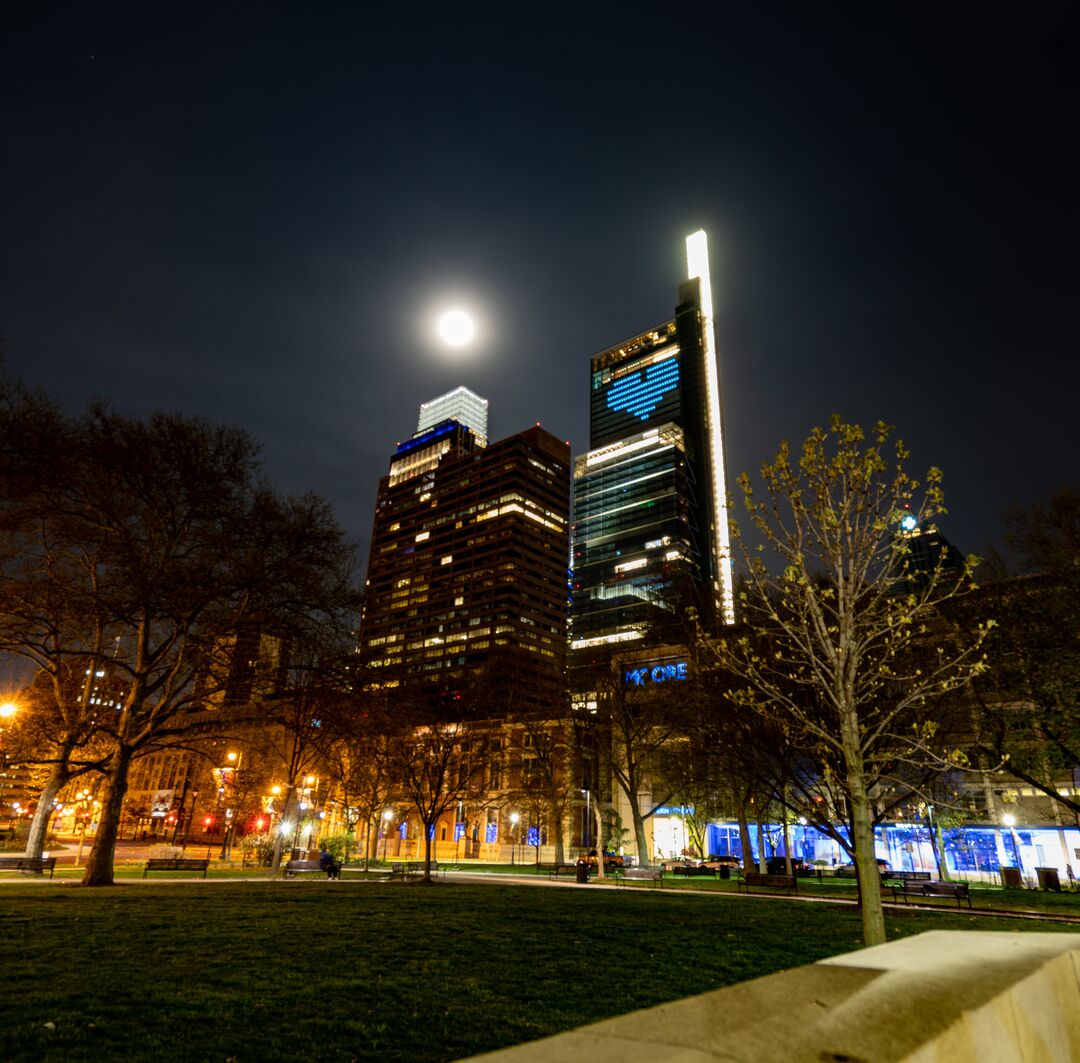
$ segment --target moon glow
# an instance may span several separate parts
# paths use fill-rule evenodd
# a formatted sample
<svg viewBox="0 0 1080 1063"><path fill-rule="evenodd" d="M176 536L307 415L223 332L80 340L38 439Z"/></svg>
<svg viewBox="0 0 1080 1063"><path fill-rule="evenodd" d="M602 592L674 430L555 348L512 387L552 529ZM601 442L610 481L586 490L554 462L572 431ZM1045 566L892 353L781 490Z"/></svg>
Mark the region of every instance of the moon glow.
<svg viewBox="0 0 1080 1063"><path fill-rule="evenodd" d="M443 342L452 347L460 347L470 342L475 334L475 325L471 316L462 309L453 309L447 311L440 316L437 326L438 333Z"/></svg>

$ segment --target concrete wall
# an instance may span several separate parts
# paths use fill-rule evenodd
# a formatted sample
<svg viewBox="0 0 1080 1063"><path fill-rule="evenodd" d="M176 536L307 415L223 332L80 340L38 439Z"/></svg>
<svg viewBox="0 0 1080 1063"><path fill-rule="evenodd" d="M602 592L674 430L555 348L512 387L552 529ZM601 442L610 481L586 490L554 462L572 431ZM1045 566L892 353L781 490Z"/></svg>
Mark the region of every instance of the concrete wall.
<svg viewBox="0 0 1080 1063"><path fill-rule="evenodd" d="M698 996L630 1014L474 1059L502 1063L639 1063L705 1063L711 1061L810 1063L969 1063L1069 1063L1080 1059L1080 933L933 931Z"/></svg>

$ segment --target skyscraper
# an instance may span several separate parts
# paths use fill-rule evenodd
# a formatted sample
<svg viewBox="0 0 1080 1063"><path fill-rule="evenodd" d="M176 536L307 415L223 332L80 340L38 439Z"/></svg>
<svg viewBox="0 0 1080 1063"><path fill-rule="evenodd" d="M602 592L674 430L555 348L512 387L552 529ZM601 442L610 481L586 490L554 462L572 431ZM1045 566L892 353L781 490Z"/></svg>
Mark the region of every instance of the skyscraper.
<svg viewBox="0 0 1080 1063"><path fill-rule="evenodd" d="M486 445L487 433L488 400L482 398L464 386L459 386L449 392L421 404L419 410L417 432L420 433L448 419L453 419L472 430L481 445Z"/></svg>
<svg viewBox="0 0 1080 1063"><path fill-rule="evenodd" d="M379 485L358 650L371 678L383 688L408 687L451 702L490 665L499 660L515 678L515 713L550 713L563 697L567 615L566 566L569 514L569 447L538 426L483 447L472 427L452 418L426 428L397 448Z"/></svg>
<svg viewBox="0 0 1080 1063"><path fill-rule="evenodd" d="M574 493L572 647L579 648L645 639L668 609L679 584L694 591L698 606L723 623L734 622L734 603L726 499L726 480L719 383L706 236L700 231L687 238L688 279L680 285L675 317L592 356L590 392L590 451L574 462Z"/></svg>

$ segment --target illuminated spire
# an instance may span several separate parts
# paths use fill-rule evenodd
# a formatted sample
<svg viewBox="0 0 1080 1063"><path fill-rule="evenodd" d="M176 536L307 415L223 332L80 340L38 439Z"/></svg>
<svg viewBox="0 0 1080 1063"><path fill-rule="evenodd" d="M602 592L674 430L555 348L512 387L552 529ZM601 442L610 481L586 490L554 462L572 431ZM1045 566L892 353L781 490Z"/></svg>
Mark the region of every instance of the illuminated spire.
<svg viewBox="0 0 1080 1063"><path fill-rule="evenodd" d="M735 623L734 592L728 513L728 505L718 365L714 323L707 237L702 229L686 238L688 279L699 279L702 340L705 364L706 398L706 430L709 443L714 505L713 552L722 619L727 624Z"/></svg>

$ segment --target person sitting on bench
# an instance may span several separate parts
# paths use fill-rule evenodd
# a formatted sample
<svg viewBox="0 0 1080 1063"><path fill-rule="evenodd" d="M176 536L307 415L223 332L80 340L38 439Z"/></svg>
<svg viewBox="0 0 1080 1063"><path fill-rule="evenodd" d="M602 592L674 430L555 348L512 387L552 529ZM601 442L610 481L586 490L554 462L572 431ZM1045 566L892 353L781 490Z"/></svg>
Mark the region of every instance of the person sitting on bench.
<svg viewBox="0 0 1080 1063"><path fill-rule="evenodd" d="M333 879L339 878L340 874L341 865L337 863L333 855L325 849L321 849L319 860L320 868L326 871L328 878Z"/></svg>

